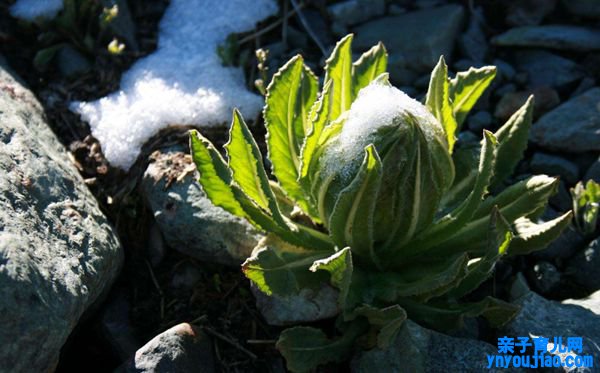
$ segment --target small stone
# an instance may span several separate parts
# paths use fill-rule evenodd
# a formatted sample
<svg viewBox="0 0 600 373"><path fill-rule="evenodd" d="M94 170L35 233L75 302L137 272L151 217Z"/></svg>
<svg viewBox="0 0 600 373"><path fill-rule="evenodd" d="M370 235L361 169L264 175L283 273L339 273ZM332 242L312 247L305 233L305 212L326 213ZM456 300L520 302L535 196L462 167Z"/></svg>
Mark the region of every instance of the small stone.
<svg viewBox="0 0 600 373"><path fill-rule="evenodd" d="M419 73L429 73L438 61L441 54L450 62L455 40L461 28L464 15L463 7L458 5L446 5L440 7L420 10L396 16L389 16L368 22L354 29L355 34L354 47L360 50L365 50L382 40L391 56L397 55L403 58L389 61L390 71L393 79L393 69L409 69Z"/></svg>
<svg viewBox="0 0 600 373"><path fill-rule="evenodd" d="M135 357L120 371L127 372L187 372L210 373L216 372L212 347L212 342L209 336L200 329L187 323L182 323L171 328L158 335L147 343L135 353Z"/></svg>
<svg viewBox="0 0 600 373"><path fill-rule="evenodd" d="M486 356L497 354L497 349L488 343L476 340L453 337L424 328L409 320L406 320L396 338L387 349L374 348L371 350L358 353L351 361L351 371L356 373L369 372L442 372L451 367L453 371L468 372L487 371L487 361ZM492 368L491 372L497 371Z"/></svg>
<svg viewBox="0 0 600 373"><path fill-rule="evenodd" d="M476 68L481 67L485 64L477 62L467 59L462 59L457 61L453 64L454 69L457 71L467 71L470 67L474 67Z"/></svg>
<svg viewBox="0 0 600 373"><path fill-rule="evenodd" d="M561 282L561 274L554 265L548 262L544 261L540 261L534 265L530 278L533 285L536 290L545 295L550 293L558 288Z"/></svg>
<svg viewBox="0 0 600 373"><path fill-rule="evenodd" d="M600 19L600 3L596 0L562 0L562 4L567 10L567 11L573 15L587 18Z"/></svg>
<svg viewBox="0 0 600 373"><path fill-rule="evenodd" d="M509 94L514 93L517 91L517 86L513 83L509 83L501 86L494 91L494 94L498 97L502 98L504 96Z"/></svg>
<svg viewBox="0 0 600 373"><path fill-rule="evenodd" d="M533 142L544 148L551 150L576 153L590 151L600 151L600 88L594 88L562 104L555 109L541 117L532 127L530 138Z"/></svg>
<svg viewBox="0 0 600 373"><path fill-rule="evenodd" d="M559 88L581 79L584 75L583 69L576 63L571 60L565 58L542 50L526 50L516 52L515 59L519 70L527 72L528 76L528 82L530 87L548 86L556 88Z"/></svg>
<svg viewBox="0 0 600 373"><path fill-rule="evenodd" d="M575 280L579 284L583 286L590 291L595 291L600 289L600 236L587 245L584 249L577 253L568 263L565 273Z"/></svg>
<svg viewBox="0 0 600 373"><path fill-rule="evenodd" d="M585 241L582 235L572 227L568 226L557 239L553 241L544 249L533 253L533 256L548 261L554 261L567 259L573 256L583 245Z"/></svg>
<svg viewBox="0 0 600 373"><path fill-rule="evenodd" d="M527 91L521 91L506 93L499 101L494 112L495 117L501 120L506 120L525 103L529 96L533 94L535 98L534 111L534 117L538 117L555 107L560 103L560 98L556 90L549 87L537 87Z"/></svg>
<svg viewBox="0 0 600 373"><path fill-rule="evenodd" d="M492 63L492 65L496 66L498 71L498 73L502 78L504 80L508 81L512 81L514 78L516 74L516 70L510 64L503 60L499 59L494 59Z"/></svg>
<svg viewBox="0 0 600 373"><path fill-rule="evenodd" d="M476 134L481 134L483 130L489 128L491 125L493 120L492 116L489 112L485 111L479 111L474 114L469 116L467 120L467 124L469 129Z"/></svg>
<svg viewBox="0 0 600 373"><path fill-rule="evenodd" d="M258 309L268 324L280 326L306 322L311 322L326 319L336 316L340 311L338 300L339 294L338 290L328 285L324 285L316 291L306 288L302 289L299 294L282 297L275 295L266 295L252 284L251 289L256 299L256 304Z"/></svg>
<svg viewBox="0 0 600 373"><path fill-rule="evenodd" d="M579 178L579 171L576 164L560 157L539 152L535 152L533 156L530 165L532 171L536 174L546 174L550 176L559 176L569 184L575 184Z"/></svg>
<svg viewBox="0 0 600 373"><path fill-rule="evenodd" d="M460 50L465 57L477 62L483 62L488 52L488 46L487 39L483 31L480 23L480 19L483 18L483 12L480 10L476 10L477 14L471 15L467 29L461 35L458 43Z"/></svg>
<svg viewBox="0 0 600 373"><path fill-rule="evenodd" d="M548 15L553 12L558 0L517 0L508 2L508 6L506 19L506 23L511 26L516 26L537 25Z"/></svg>
<svg viewBox="0 0 600 373"><path fill-rule="evenodd" d="M589 168L586 173L583 181L585 182L588 180L593 180L598 183L600 183L600 156Z"/></svg>
<svg viewBox="0 0 600 373"><path fill-rule="evenodd" d="M499 46L522 47L536 47L563 50L578 51L582 52L600 50L600 30L596 30L584 27L565 25L544 25L542 26L524 26L511 29L500 35L492 39L492 43Z"/></svg>
<svg viewBox="0 0 600 373"><path fill-rule="evenodd" d="M385 12L385 0L376 0L372 1L366 0L345 0L347 1L338 2L328 6L328 12L332 20L346 26L352 25L364 22L377 17L382 16Z"/></svg>
<svg viewBox="0 0 600 373"><path fill-rule="evenodd" d="M57 65L61 74L67 78L71 78L82 75L91 69L91 62L79 52L69 45L68 44L59 49L56 56Z"/></svg>
<svg viewBox="0 0 600 373"><path fill-rule="evenodd" d="M595 80L592 78L588 77L584 77L576 88L571 94L571 98L573 98L589 90L595 86Z"/></svg>

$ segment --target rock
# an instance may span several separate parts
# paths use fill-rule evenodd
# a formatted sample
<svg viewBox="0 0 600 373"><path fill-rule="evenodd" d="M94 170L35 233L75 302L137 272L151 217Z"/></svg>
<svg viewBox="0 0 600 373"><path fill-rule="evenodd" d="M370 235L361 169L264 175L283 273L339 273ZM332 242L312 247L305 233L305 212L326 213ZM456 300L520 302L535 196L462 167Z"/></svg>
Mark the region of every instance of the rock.
<svg viewBox="0 0 600 373"><path fill-rule="evenodd" d="M534 174L546 174L550 176L559 176L569 184L575 184L579 178L579 171L576 164L560 157L539 152L535 152L531 160L530 167Z"/></svg>
<svg viewBox="0 0 600 373"><path fill-rule="evenodd" d="M352 25L360 23L376 17L382 16L385 12L385 0L377 0L373 1L365 0L348 0L340 2L328 6L328 12L334 22L338 22L344 25Z"/></svg>
<svg viewBox="0 0 600 373"><path fill-rule="evenodd" d="M563 260L572 257L584 244L584 239L578 231L571 227L569 227L563 231L561 235L544 249L533 253L534 256L548 261L554 261L558 259Z"/></svg>
<svg viewBox="0 0 600 373"><path fill-rule="evenodd" d="M577 51L582 52L600 50L600 31L583 27L566 25L545 25L541 26L524 26L511 29L500 35L492 39L492 43L499 46L522 47L536 47L563 50Z"/></svg>
<svg viewBox="0 0 600 373"><path fill-rule="evenodd" d="M562 4L567 10L570 14L577 16L589 18L600 19L600 3L596 0L562 0Z"/></svg>
<svg viewBox="0 0 600 373"><path fill-rule="evenodd" d="M56 62L61 75L67 78L72 78L83 74L87 72L91 69L91 64L89 60L68 44L58 50L56 57Z"/></svg>
<svg viewBox="0 0 600 373"><path fill-rule="evenodd" d="M560 98L556 90L549 87L537 87L530 90L525 91L509 92L503 95L498 103L494 112L495 117L502 120L506 120L525 103L528 97L533 94L535 98L534 111L534 117L538 117L555 107L560 103Z"/></svg>
<svg viewBox="0 0 600 373"><path fill-rule="evenodd" d="M476 62L483 62L483 61L487 54L488 49L488 45L486 37L481 27L480 20L483 16L482 11L477 11L477 14L471 15L466 31L462 32L460 37L458 43L462 55Z"/></svg>
<svg viewBox="0 0 600 373"><path fill-rule="evenodd" d="M489 128L492 123L493 118L489 112L485 111L478 111L478 112L468 117L467 121L468 129L477 134L481 134L483 130Z"/></svg>
<svg viewBox="0 0 600 373"><path fill-rule="evenodd" d="M516 75L516 71L510 64L503 60L499 59L494 59L492 63L492 65L496 66L498 71L498 75L504 80L508 81L512 81Z"/></svg>
<svg viewBox="0 0 600 373"><path fill-rule="evenodd" d="M579 284L583 286L590 291L595 291L600 289L600 236L587 245L584 249L579 252L572 258L568 262L565 273L575 280Z"/></svg>
<svg viewBox="0 0 600 373"><path fill-rule="evenodd" d="M107 291L120 269L123 259L123 254L118 238L80 175L70 160L65 149L45 122L44 111L34 96L4 69L0 65L0 324L0 367L16 372L51 371L55 369L62 346L84 312Z"/></svg>
<svg viewBox="0 0 600 373"><path fill-rule="evenodd" d="M571 60L562 57L542 50L523 50L515 53L515 59L518 69L524 71L528 74L528 82L530 87L548 86L558 88L575 82L584 76L584 71L579 65Z"/></svg>
<svg viewBox="0 0 600 373"><path fill-rule="evenodd" d="M330 318L335 316L341 311L337 302L339 294L338 290L326 284L316 292L307 288L302 289L298 295L294 295L283 297L274 295L268 296L263 293L252 284L251 289L256 299L256 305L267 323L271 325L288 325L305 322L310 322Z"/></svg>
<svg viewBox="0 0 600 373"><path fill-rule="evenodd" d="M576 305L582 307L591 311L597 315L600 315L600 291L596 291L587 297L582 299L567 299L563 301L562 300L562 304L571 304Z"/></svg>
<svg viewBox="0 0 600 373"><path fill-rule="evenodd" d="M516 26L537 25L548 15L552 13L557 3L557 0L517 0L508 2L507 15L505 19L507 24L511 26Z"/></svg>
<svg viewBox="0 0 600 373"><path fill-rule="evenodd" d="M573 92L572 92L570 97L572 98L577 96L587 91L595 86L595 80L592 78L588 77L584 77L580 82Z"/></svg>
<svg viewBox="0 0 600 373"><path fill-rule="evenodd" d="M371 350L358 353L351 362L351 371L356 373L369 372L440 372L447 371L448 367L452 367L452 371L463 372L474 372L487 371L487 355L497 355L497 348L485 342L475 340L451 337L422 327L407 319L402 327L398 335L389 347L385 349L375 348Z"/></svg>
<svg viewBox="0 0 600 373"><path fill-rule="evenodd" d="M190 155L181 148L177 147L153 152L152 160L145 172L142 183L142 190L165 240L168 246L185 254L202 260L235 266L239 266L249 255L260 238L260 234L247 222L230 214L221 208L214 206L206 196L197 182L197 174Z"/></svg>
<svg viewBox="0 0 600 373"><path fill-rule="evenodd" d="M589 310L572 304L561 304L557 302L548 300L532 292L528 292L513 302L521 307L521 312L503 328L500 335L516 338L520 336L532 337L532 336L548 338L550 342L547 346L547 352L550 356L555 355L561 355L561 359L566 358L565 353L560 354L558 351L552 352L554 338L562 337L562 342L566 347L567 337L583 337L583 349L579 356L592 355L595 365L600 357L600 317ZM582 368L580 371L590 371ZM576 352L570 352L572 356Z"/></svg>
<svg viewBox="0 0 600 373"><path fill-rule="evenodd" d="M583 180L585 182L588 180L593 180L598 183L600 183L600 156L589 168L586 173Z"/></svg>
<svg viewBox="0 0 600 373"><path fill-rule="evenodd" d="M558 271L556 267L550 263L545 261L540 261L534 265L531 275L529 276L534 286L534 288L542 294L546 295L557 289L561 282L561 275Z"/></svg>
<svg viewBox="0 0 600 373"><path fill-rule="evenodd" d="M160 372L185 373L189 372L208 373L216 372L211 340L207 334L198 328L186 323L182 323L167 330L155 337L137 351L133 359L120 369L121 372Z"/></svg>
<svg viewBox="0 0 600 373"><path fill-rule="evenodd" d="M425 9L396 16L390 16L368 22L354 29L356 36L354 40L354 47L359 50L365 50L382 40L391 56L398 56L390 60L388 64L392 79L397 79L393 72L404 69L411 70L417 73L429 73L439 59L440 55L444 55L447 61L451 60L454 42L462 25L464 14L463 8L458 5L448 5L437 8Z"/></svg>
<svg viewBox="0 0 600 373"><path fill-rule="evenodd" d="M600 150L600 88L594 88L562 104L558 107L540 118L532 127L530 138L533 142L546 149L574 153Z"/></svg>

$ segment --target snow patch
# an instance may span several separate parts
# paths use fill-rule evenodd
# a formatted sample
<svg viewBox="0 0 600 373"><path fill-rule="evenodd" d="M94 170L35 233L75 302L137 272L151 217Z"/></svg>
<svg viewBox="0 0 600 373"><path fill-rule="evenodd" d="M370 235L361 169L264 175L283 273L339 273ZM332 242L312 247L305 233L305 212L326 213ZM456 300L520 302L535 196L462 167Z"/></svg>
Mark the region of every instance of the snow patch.
<svg viewBox="0 0 600 373"><path fill-rule="evenodd" d="M138 61L122 77L121 90L96 101L72 103L71 109L81 115L90 125L93 135L101 142L106 159L113 165L127 170L134 163L144 142L160 130L172 124L204 126L217 126L230 122L233 108L237 107L248 118L256 117L262 108L263 99L246 88L241 68L223 67L216 53L217 46L223 42L229 34L250 30L259 21L278 11L275 0L172 0L161 21L158 45L156 52Z"/></svg>
<svg viewBox="0 0 600 373"><path fill-rule="evenodd" d="M63 8L63 0L17 0L17 2L10 7L10 13L13 17L29 21L34 21L39 18L53 19Z"/></svg>

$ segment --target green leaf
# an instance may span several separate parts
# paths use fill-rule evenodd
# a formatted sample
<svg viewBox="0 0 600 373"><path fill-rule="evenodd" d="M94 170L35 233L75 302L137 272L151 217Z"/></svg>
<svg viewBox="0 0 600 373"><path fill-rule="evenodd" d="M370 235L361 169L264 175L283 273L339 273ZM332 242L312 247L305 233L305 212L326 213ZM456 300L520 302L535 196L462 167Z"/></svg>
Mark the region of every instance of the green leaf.
<svg viewBox="0 0 600 373"><path fill-rule="evenodd" d="M277 178L283 189L292 200L296 201L302 210L310 214L310 205L298 181L301 163L300 156L300 151L307 133L311 130L309 116L311 108L316 99L318 86L317 78L304 64L301 56L295 56L275 74L267 89L266 103L264 111L265 126L267 130L266 140L268 149L268 156L272 163L273 173Z"/></svg>
<svg viewBox="0 0 600 373"><path fill-rule="evenodd" d="M229 142L225 146L233 179L248 197L264 210L269 211L274 220L280 225L285 227L287 225L282 216L275 197L270 187L266 172L262 163L262 156L258 147L242 117L237 108L233 113L233 120L231 125Z"/></svg>
<svg viewBox="0 0 600 373"><path fill-rule="evenodd" d="M458 125L454 115L450 101L449 92L448 69L443 57L442 56L432 72L428 90L426 97L426 105L431 112L441 123L445 131L447 139L449 152L452 153L458 129Z"/></svg>
<svg viewBox="0 0 600 373"><path fill-rule="evenodd" d="M509 118L505 124L497 130L495 134L499 141L495 170L491 185L496 187L505 179L513 173L514 169L518 163L523 157L524 152L527 147L528 138L533 116L534 99L531 95L525 104Z"/></svg>
<svg viewBox="0 0 600 373"><path fill-rule="evenodd" d="M332 104L330 114L331 121L337 119L341 114L349 109L351 105L353 92L352 89L352 59L351 46L353 35L349 34L337 43L330 57L326 60L325 73L325 82L332 80Z"/></svg>
<svg viewBox="0 0 600 373"><path fill-rule="evenodd" d="M352 255L349 247L347 247L326 258L315 261L309 269L313 272L320 270L326 271L330 273L331 280L331 284L338 288L340 291L339 303L341 308L345 308L353 271Z"/></svg>
<svg viewBox="0 0 600 373"><path fill-rule="evenodd" d="M406 312L398 304L383 308L378 308L368 305L362 305L364 306L357 307L352 314L350 319L360 316L365 317L368 321L370 325L377 333L377 347L384 349L390 346L398 334L402 325L407 318Z"/></svg>
<svg viewBox="0 0 600 373"><path fill-rule="evenodd" d="M382 171L381 161L373 144L365 147L365 156L362 164L354 180L345 188L341 192L338 197L329 220L329 226L330 234L336 244L341 247L350 246L355 254L372 263L377 267L381 269L381 264L374 251L373 226L373 216L379 188L381 183Z"/></svg>
<svg viewBox="0 0 600 373"><path fill-rule="evenodd" d="M597 228L598 215L600 214L600 185L593 180L588 180L584 187L583 183L579 182L571 189L571 193L573 201L574 223L578 231L586 237L592 237Z"/></svg>
<svg viewBox="0 0 600 373"><path fill-rule="evenodd" d="M484 142L481 151L477 176L470 194L458 207L435 223L428 230L423 233L412 243L408 245L422 252L429 248L442 242L469 222L475 212L479 207L487 190L490 181L492 176L494 167L495 153L497 146L497 141L495 137L491 132L484 130Z"/></svg>
<svg viewBox="0 0 600 373"><path fill-rule="evenodd" d="M479 287L479 285L489 278L493 272L496 263L501 257L507 253L507 249L513 238L510 226L502 216L497 208L493 208L487 241L487 252L483 257L475 259L469 262L466 276L457 287L449 291L445 296L447 299L458 299L470 293Z"/></svg>
<svg viewBox="0 0 600 373"><path fill-rule="evenodd" d="M252 255L242 264L242 270L246 277L255 283L259 289L268 295L288 296L297 294L304 288L316 289L323 283L327 283L328 277L325 272L315 272L308 270L315 261L328 257L332 252L311 250L306 248L290 244L273 235L269 235L259 242Z"/></svg>
<svg viewBox="0 0 600 373"><path fill-rule="evenodd" d="M560 235L565 228L570 224L572 217L572 212L570 211L561 216L548 222L537 224L526 218L520 218L516 220L513 227L516 234L514 239L508 248L508 254L512 256L515 255L523 255L535 251L543 249Z"/></svg>
<svg viewBox="0 0 600 373"><path fill-rule="evenodd" d="M458 132L467 115L494 78L496 74L496 67L492 66L485 66L480 68L470 68L466 71L457 73L455 77L450 81L449 94L450 99L458 127Z"/></svg>
<svg viewBox="0 0 600 373"><path fill-rule="evenodd" d="M241 217L246 217L246 213L237 200L231 188L230 184L232 180L231 173L223 159L211 142L202 136L195 130L190 130L190 147L193 160L200 175L199 182L207 196L213 204L222 208L234 215Z"/></svg>
<svg viewBox="0 0 600 373"><path fill-rule="evenodd" d="M370 50L366 52L352 65L353 89L353 94L352 99L356 98L359 91L377 78L377 77L386 72L388 56L384 46L380 41L376 46L373 46Z"/></svg>
<svg viewBox="0 0 600 373"><path fill-rule="evenodd" d="M330 362L340 362L346 360L349 356L352 350L356 338L365 332L368 328L365 322L358 320L350 324L350 325L340 337L330 339L321 330L309 327L296 327L287 329L282 332L278 341L276 347L285 358L288 369L293 372L307 372L313 370L320 365Z"/></svg>

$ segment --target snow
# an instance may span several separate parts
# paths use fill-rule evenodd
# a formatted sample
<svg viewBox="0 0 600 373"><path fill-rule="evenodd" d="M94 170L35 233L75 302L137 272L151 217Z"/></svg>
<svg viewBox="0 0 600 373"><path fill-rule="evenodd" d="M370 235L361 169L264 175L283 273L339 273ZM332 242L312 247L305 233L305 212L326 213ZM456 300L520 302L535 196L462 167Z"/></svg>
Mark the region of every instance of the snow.
<svg viewBox="0 0 600 373"><path fill-rule="evenodd" d="M63 8L63 0L17 0L17 2L10 7L10 13L13 17L29 21L34 21L38 18L45 18L50 19L54 18L59 11Z"/></svg>
<svg viewBox="0 0 600 373"><path fill-rule="evenodd" d="M363 161L364 153L364 148L374 141L372 137L380 128L388 126L397 126L406 125L401 121L409 114L416 118L421 125L420 127L426 137L443 136L443 129L436 119L422 103L410 97L400 90L392 86L374 81L360 91L358 96L352 104L339 136L329 149L324 154L324 166L350 176L354 172L357 160ZM344 165L340 170L340 165Z"/></svg>
<svg viewBox="0 0 600 373"><path fill-rule="evenodd" d="M255 23L278 11L275 0L172 0L160 23L160 30L157 50L152 54L138 61L122 77L120 90L93 102L73 102L70 108L81 115L90 125L93 134L100 142L107 160L113 165L127 170L134 163L144 142L160 130L171 124L205 126L217 126L230 122L234 106L238 108L246 118L253 118L262 110L263 101L261 97L248 91L241 68L223 67L216 53L217 46L223 42L229 34L251 30Z"/></svg>

